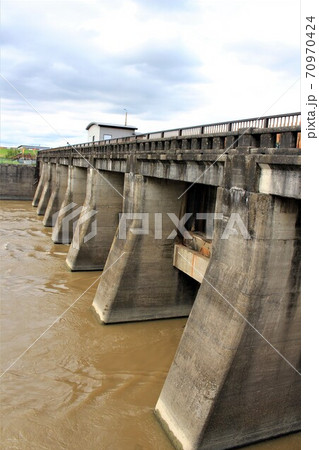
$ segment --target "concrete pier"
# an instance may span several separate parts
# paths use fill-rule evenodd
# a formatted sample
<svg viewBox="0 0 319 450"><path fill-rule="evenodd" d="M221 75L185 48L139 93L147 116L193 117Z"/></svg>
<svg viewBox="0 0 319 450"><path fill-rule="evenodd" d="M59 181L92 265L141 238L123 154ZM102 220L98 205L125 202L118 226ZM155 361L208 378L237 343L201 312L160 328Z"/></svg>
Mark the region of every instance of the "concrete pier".
<svg viewBox="0 0 319 450"><path fill-rule="evenodd" d="M37 207L41 197L48 174L48 163L40 161L39 164L39 178L35 193L34 194L33 200L32 202L32 206Z"/></svg>
<svg viewBox="0 0 319 450"><path fill-rule="evenodd" d="M44 215L46 211L53 189L55 185L56 175L56 163L48 163L44 165L47 166L43 168L44 182L43 187L40 198L38 203L37 212L38 215Z"/></svg>
<svg viewBox="0 0 319 450"><path fill-rule="evenodd" d="M55 182L52 188L51 194L44 216L43 222L44 226L49 227L53 227L57 218L57 214L59 211L65 196L65 192L67 187L68 176L68 166L56 164Z"/></svg>
<svg viewBox="0 0 319 450"><path fill-rule="evenodd" d="M87 169L70 165L68 166L67 187L61 207L55 224L52 233L52 239L54 243L70 244L72 240L75 226L80 216L80 209L84 203L86 194L87 176Z"/></svg>
<svg viewBox="0 0 319 450"><path fill-rule="evenodd" d="M119 220L119 214L122 210L123 196L122 197L124 177L123 174L94 169L90 167L88 170L86 192L86 196L81 214L77 223L66 261L71 270L102 270L109 252Z"/></svg>
<svg viewBox="0 0 319 450"><path fill-rule="evenodd" d="M123 217L113 243L112 248L106 263L94 301L93 306L101 321L108 323L155 319L160 318L187 316L193 304L198 288L198 283L173 267L174 239L167 239L175 228L174 224L166 213L174 213L178 218L185 208L185 199L177 199L186 190L186 183L153 178L130 174L125 174L125 191L124 213L146 214L131 220ZM126 225L126 237L120 235ZM149 223L143 227L142 217ZM156 224L156 220L161 221Z"/></svg>
<svg viewBox="0 0 319 450"><path fill-rule="evenodd" d="M212 250L212 256L181 341L157 404L155 413L177 447L185 450L202 449L226 449L300 429L300 363L300 201L292 198L284 198L248 192L244 190L219 188L216 208L229 218L232 213L239 213L252 238L246 239L239 233L230 235L228 239L222 239L225 224L219 222L215 229Z"/></svg>

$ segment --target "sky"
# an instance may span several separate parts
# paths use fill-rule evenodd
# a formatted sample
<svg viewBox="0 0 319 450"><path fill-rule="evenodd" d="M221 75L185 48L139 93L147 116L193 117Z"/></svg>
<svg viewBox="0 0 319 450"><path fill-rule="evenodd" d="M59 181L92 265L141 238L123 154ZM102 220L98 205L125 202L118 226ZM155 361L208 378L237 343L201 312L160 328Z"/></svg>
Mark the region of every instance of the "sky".
<svg viewBox="0 0 319 450"><path fill-rule="evenodd" d="M300 11L299 0L56 0L1 0L1 146L36 145L55 147L69 142L73 144L88 141L86 127L91 121L124 124L126 109L128 114L128 125L137 126L139 133L298 111L300 107Z"/></svg>

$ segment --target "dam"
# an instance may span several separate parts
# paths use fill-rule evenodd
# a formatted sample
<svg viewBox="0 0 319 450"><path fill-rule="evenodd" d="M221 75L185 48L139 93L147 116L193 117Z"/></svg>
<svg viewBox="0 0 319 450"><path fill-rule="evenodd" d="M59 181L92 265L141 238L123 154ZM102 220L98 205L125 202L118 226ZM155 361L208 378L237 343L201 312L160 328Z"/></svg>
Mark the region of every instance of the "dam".
<svg viewBox="0 0 319 450"><path fill-rule="evenodd" d="M37 161L38 186L33 199L33 204L45 227L52 227L52 239L55 244L69 245L65 262L73 272L102 270L92 307L101 323L107 324L146 321L157 319L189 317L179 345L156 405L155 415L176 448L191 449L226 449L300 430L300 113L295 113L166 131L40 151Z"/></svg>

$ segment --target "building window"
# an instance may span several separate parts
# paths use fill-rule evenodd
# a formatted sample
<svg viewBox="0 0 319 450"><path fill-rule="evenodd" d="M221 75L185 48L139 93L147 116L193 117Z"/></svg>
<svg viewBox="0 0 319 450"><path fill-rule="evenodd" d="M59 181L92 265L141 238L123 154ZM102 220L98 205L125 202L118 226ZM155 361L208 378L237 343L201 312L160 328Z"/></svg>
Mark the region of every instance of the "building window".
<svg viewBox="0 0 319 450"><path fill-rule="evenodd" d="M92 136L92 142L96 141L95 140L95 136Z"/></svg>
<svg viewBox="0 0 319 450"><path fill-rule="evenodd" d="M104 134L103 136L103 140L110 140L112 137L112 135L108 134Z"/></svg>

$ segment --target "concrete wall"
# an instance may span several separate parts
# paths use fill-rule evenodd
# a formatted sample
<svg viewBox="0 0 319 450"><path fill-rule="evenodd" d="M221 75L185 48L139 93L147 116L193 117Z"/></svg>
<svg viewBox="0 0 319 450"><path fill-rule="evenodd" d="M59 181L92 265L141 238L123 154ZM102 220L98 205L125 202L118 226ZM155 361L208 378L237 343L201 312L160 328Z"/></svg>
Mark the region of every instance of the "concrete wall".
<svg viewBox="0 0 319 450"><path fill-rule="evenodd" d="M0 164L0 199L6 199L29 200L33 198L35 191L35 166L24 165L6 164Z"/></svg>

